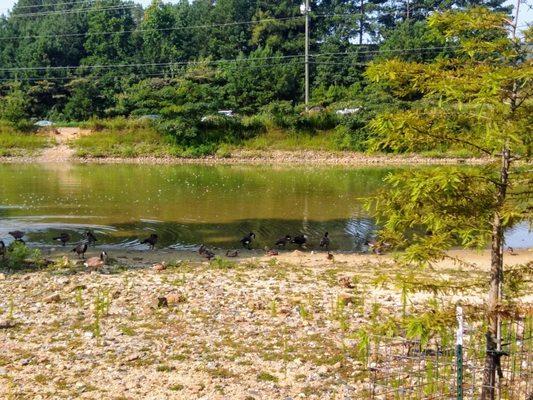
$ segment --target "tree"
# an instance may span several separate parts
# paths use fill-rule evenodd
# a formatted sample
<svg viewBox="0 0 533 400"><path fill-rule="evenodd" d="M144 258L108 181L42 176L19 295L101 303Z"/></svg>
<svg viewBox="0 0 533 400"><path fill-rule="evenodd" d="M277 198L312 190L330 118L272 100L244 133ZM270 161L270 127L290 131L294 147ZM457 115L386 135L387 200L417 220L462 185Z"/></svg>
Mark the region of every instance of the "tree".
<svg viewBox="0 0 533 400"><path fill-rule="evenodd" d="M6 96L0 99L0 120L4 120L8 122L17 129L23 130L28 128L30 124L29 125L28 103L24 92L22 89L20 82L15 82Z"/></svg>
<svg viewBox="0 0 533 400"><path fill-rule="evenodd" d="M456 47L455 56L439 58L428 64L391 59L371 65L367 72L368 79L380 83L396 97L413 99L412 107L402 112L382 113L370 123L376 137L373 148L394 150L418 150L444 145L468 150L487 157L491 162L479 168L446 168L411 170L390 176L387 180L391 190L374 199L373 208L383 227L380 232L382 239L405 249L403 260L410 263L426 263L445 257L445 250L453 246L484 247L489 240L491 244L490 287L488 297L488 343L495 343L499 351L500 310L502 302L504 230L520 221L531 220L533 208L531 189L532 180L525 165L531 152L530 130L533 112L533 65L519 41L509 36L507 15L492 12L485 8L478 7L467 11L437 13L428 18L428 24L435 34ZM487 351L482 399L494 399L496 355Z"/></svg>

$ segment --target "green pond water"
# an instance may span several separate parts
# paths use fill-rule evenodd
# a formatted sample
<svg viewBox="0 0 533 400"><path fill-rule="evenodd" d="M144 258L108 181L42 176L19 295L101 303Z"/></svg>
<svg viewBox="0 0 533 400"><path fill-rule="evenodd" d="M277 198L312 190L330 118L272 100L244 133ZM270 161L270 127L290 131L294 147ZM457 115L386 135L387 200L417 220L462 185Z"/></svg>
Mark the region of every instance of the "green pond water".
<svg viewBox="0 0 533 400"><path fill-rule="evenodd" d="M139 241L153 232L159 234L158 248L192 249L203 243L210 246L228 248L238 247L240 238L251 230L257 234L256 247L272 246L274 241L284 235L306 234L312 247L317 244L325 230L330 233L333 249L354 251L365 250L363 243L372 237L375 227L373 220L366 214L363 206L365 199L381 186L383 177L394 169L388 168L340 168L240 166L161 165L29 164L0 164L0 238L7 242L11 241L7 232L17 229L26 232L26 242L36 246L54 246L52 238L62 232L70 233L73 243L81 240L83 232L89 227L98 236L98 246L110 248L147 249ZM527 227L520 226L508 233L508 244L517 247L531 246L533 239Z"/></svg>

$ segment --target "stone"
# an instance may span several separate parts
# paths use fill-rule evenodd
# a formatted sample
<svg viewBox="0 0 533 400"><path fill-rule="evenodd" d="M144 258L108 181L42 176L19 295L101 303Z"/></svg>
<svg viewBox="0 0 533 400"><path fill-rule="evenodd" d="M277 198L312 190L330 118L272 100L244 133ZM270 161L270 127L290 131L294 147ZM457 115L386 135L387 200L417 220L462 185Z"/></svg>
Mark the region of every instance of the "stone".
<svg viewBox="0 0 533 400"><path fill-rule="evenodd" d="M58 302L61 300L61 296L57 293L55 293L45 298L44 301L46 303L51 303Z"/></svg>
<svg viewBox="0 0 533 400"><path fill-rule="evenodd" d="M348 293L341 293L340 295L339 293L338 300L339 302L345 305L351 304L355 304L356 302L356 296L353 295Z"/></svg>

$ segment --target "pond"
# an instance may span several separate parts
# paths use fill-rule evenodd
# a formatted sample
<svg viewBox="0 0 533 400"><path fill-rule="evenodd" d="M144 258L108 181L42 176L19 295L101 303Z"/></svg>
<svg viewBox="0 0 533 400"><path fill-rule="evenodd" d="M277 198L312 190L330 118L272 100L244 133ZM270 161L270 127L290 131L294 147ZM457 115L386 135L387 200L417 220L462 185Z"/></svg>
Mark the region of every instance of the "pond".
<svg viewBox="0 0 533 400"><path fill-rule="evenodd" d="M306 234L312 247L317 245L325 230L330 233L332 249L352 251L364 250L364 241L371 239L376 226L364 209L365 199L381 186L383 177L394 169L388 168L353 168L331 167L325 168L301 167L169 165L95 164L0 164L0 237L7 243L10 239L7 232L18 229L26 232L26 241L33 246L55 246L53 238L61 232L70 232L73 242L81 241L84 230L91 229L97 234L99 246L111 248L147 249L139 242L151 233L157 233L160 239L157 247L191 249L201 244L223 248L239 247L239 238L251 231L257 234L256 247L272 246L276 239L285 235ZM526 226L520 226L508 233L508 245L516 247L533 247L533 237Z"/></svg>

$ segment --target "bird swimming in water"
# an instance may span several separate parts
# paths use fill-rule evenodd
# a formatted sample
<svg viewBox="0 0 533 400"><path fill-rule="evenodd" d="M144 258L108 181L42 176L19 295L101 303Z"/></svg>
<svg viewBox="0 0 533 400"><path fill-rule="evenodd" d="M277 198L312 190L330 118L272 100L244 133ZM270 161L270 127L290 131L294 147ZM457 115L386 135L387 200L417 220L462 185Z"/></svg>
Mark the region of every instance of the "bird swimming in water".
<svg viewBox="0 0 533 400"><path fill-rule="evenodd" d="M1 239L0 242L0 254L4 260L6 252L6 248L5 244Z"/></svg>
<svg viewBox="0 0 533 400"><path fill-rule="evenodd" d="M243 246L244 247L250 250L251 250L251 246L252 242L256 237L255 233L251 232L249 234L243 237L240 241Z"/></svg>
<svg viewBox="0 0 533 400"><path fill-rule="evenodd" d="M71 251L77 253L79 258L85 259L85 254L87 250L88 246L89 245L85 242L79 244Z"/></svg>
<svg viewBox="0 0 533 400"><path fill-rule="evenodd" d="M202 244L199 249L198 251L199 255L207 259L208 260L210 260L215 257L215 253L208 249Z"/></svg>
<svg viewBox="0 0 533 400"><path fill-rule="evenodd" d="M291 237L290 235L286 235L286 236L279 238L275 243L276 246L280 247L284 247L289 243L291 242Z"/></svg>
<svg viewBox="0 0 533 400"><path fill-rule="evenodd" d="M226 256L229 257L238 257L239 253L238 250L227 250L226 252Z"/></svg>
<svg viewBox="0 0 533 400"><path fill-rule="evenodd" d="M8 233L16 240L14 241L18 241L22 243L25 243L23 239L23 238L25 234L24 232L17 230L9 232Z"/></svg>
<svg viewBox="0 0 533 400"><path fill-rule="evenodd" d="M321 240L319 246L322 248L326 248L324 249L329 250L330 241L329 234L328 232L325 232L324 235Z"/></svg>
<svg viewBox="0 0 533 400"><path fill-rule="evenodd" d="M99 257L92 257L86 260L84 264L85 267L90 270L97 270L103 267L107 261L108 257L107 253L104 250L100 255Z"/></svg>
<svg viewBox="0 0 533 400"><path fill-rule="evenodd" d="M292 243L296 244L301 247L305 247L305 246L307 242L307 238L305 235L301 234L299 235L297 235L292 239Z"/></svg>
<svg viewBox="0 0 533 400"><path fill-rule="evenodd" d="M84 235L87 241L87 244L90 245L95 245L95 243L97 240L96 236L94 234L91 230L87 230Z"/></svg>
<svg viewBox="0 0 533 400"><path fill-rule="evenodd" d="M158 235L156 234L151 234L150 236L142 241L141 240L141 244L147 244L149 245L151 250L153 250L158 240Z"/></svg>
<svg viewBox="0 0 533 400"><path fill-rule="evenodd" d="M58 241L62 243L62 246L65 246L68 241L70 241L70 235L67 233L63 232L57 237L55 237L52 239Z"/></svg>

